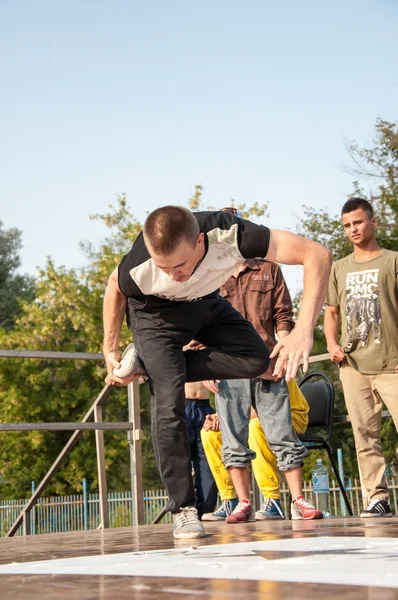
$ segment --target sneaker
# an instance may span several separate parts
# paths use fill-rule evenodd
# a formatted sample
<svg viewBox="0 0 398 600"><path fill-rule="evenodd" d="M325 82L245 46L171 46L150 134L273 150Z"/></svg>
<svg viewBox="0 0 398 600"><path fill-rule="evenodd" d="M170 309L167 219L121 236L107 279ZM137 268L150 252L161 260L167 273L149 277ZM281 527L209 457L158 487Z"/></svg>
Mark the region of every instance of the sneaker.
<svg viewBox="0 0 398 600"><path fill-rule="evenodd" d="M316 519L323 519L323 515L322 511L318 510L310 503L305 500L302 496L298 496L291 504L291 510L292 520L296 520L303 519L307 520Z"/></svg>
<svg viewBox="0 0 398 600"><path fill-rule="evenodd" d="M281 503L279 499L266 498L264 503L260 508L255 514L255 520L268 520L285 519L285 518Z"/></svg>
<svg viewBox="0 0 398 600"><path fill-rule="evenodd" d="M178 539L195 538L205 537L205 531L203 525L200 523L197 510L193 507L182 507L178 513L173 514L173 521L174 525L173 530L173 536Z"/></svg>
<svg viewBox="0 0 398 600"><path fill-rule="evenodd" d="M360 517L363 518L388 517L392 516L391 507L386 501L377 498L372 500L368 507L360 513Z"/></svg>
<svg viewBox="0 0 398 600"><path fill-rule="evenodd" d="M146 372L139 358L134 344L132 343L127 346L122 355L120 362L121 367L113 369L113 374L121 378L125 378L131 375L135 374L146 375Z"/></svg>
<svg viewBox="0 0 398 600"><path fill-rule="evenodd" d="M230 515L225 518L226 523L255 522L255 512L253 506L249 500L243 499L245 500L240 501Z"/></svg>
<svg viewBox="0 0 398 600"><path fill-rule="evenodd" d="M235 499L230 499L224 500L217 510L212 513L206 513L202 515L202 521L225 521L226 517L231 514L238 504L238 498L233 498Z"/></svg>

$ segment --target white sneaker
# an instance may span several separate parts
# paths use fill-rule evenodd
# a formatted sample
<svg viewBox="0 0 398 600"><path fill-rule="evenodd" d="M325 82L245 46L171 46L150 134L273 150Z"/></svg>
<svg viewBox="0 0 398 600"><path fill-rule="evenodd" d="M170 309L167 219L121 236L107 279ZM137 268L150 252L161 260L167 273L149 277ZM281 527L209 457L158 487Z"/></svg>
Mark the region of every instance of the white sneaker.
<svg viewBox="0 0 398 600"><path fill-rule="evenodd" d="M193 507L182 507L178 513L173 514L173 524L174 522L173 534L174 538L181 539L196 538L205 537L205 530L199 519L197 510Z"/></svg>
<svg viewBox="0 0 398 600"><path fill-rule="evenodd" d="M132 343L127 346L122 355L120 362L121 367L113 369L113 374L121 378L126 378L130 376L135 374L146 375L146 372L138 356L135 346L136 345Z"/></svg>
<svg viewBox="0 0 398 600"><path fill-rule="evenodd" d="M367 508L360 513L360 517L363 518L388 517L392 517L392 513L390 505L385 501L378 498L374 498L371 502Z"/></svg>

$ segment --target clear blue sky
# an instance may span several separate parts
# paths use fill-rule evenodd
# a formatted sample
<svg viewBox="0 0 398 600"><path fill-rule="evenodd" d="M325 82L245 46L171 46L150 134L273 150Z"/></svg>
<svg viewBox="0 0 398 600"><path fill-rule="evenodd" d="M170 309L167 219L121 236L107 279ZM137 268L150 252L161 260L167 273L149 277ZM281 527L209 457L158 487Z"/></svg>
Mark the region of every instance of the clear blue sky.
<svg viewBox="0 0 398 600"><path fill-rule="evenodd" d="M270 226L294 228L302 204L325 207L335 214L350 191L352 178L339 167L346 159L344 136L364 144L371 142L377 117L395 121L398 116L398 7L393 0L306 1L230 0L153 0L80 0L56 1L0 0L0 218L6 228L15 226L23 231L22 271L34 273L50 254L57 265L78 266L85 262L78 245L79 240L99 241L107 232L101 225L89 221L88 214L105 211L118 193L126 192L136 218L143 220L146 212L167 203L185 204L197 183L205 186L205 203L222 207L233 198L240 202L270 202Z"/></svg>

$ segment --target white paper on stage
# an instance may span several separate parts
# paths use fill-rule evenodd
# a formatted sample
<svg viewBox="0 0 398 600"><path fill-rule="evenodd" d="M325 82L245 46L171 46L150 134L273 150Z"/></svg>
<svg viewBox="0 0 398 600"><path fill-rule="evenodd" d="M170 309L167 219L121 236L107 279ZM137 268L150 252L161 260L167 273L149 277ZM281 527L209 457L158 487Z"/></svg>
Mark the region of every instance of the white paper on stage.
<svg viewBox="0 0 398 600"><path fill-rule="evenodd" d="M391 538L319 537L282 540L276 540L193 547L175 548L168 550L103 555L0 565L0 574L58 574L183 577L200 578L260 580L393 587L398 587L398 540ZM295 556L289 553L301 553Z"/></svg>

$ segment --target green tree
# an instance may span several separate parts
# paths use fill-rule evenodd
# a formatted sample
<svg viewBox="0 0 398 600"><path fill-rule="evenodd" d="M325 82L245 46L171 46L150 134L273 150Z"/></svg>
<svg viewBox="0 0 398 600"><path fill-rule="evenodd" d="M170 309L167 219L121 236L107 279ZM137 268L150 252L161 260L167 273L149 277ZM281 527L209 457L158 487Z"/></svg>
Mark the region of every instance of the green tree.
<svg viewBox="0 0 398 600"><path fill-rule="evenodd" d="M111 235L96 250L88 244L84 247L90 263L85 269L71 270L55 266L51 260L39 272L37 280L37 296L35 302L23 301L12 332L0 331L0 348L21 349L100 352L102 343L102 300L107 278L140 229L126 208L125 197L120 197L108 215L97 215L111 230ZM26 359L0 359L0 422L42 422L79 420L89 407L103 386L105 371L103 364L89 361ZM69 438L70 433L29 432L19 433L11 432L0 436L0 493L2 497L23 496L29 492L31 479L40 480ZM82 478L87 476L92 491L98 488L96 468L94 435L86 433L52 483L49 492L67 493L80 488ZM129 451L125 432L105 432L109 489L129 489ZM110 420L127 420L126 389L114 389L106 404L104 417ZM125 327L121 344L126 344L132 337ZM131 222L128 232L124 231L127 219Z"/></svg>
<svg viewBox="0 0 398 600"><path fill-rule="evenodd" d="M398 247L398 124L385 121L380 119L376 121L375 132L375 138L371 147L362 148L354 141L347 142L347 149L350 159L350 163L345 169L361 180L354 182L351 196L360 196L368 199L372 204L378 219L377 237L380 244L384 248L396 251ZM338 260L351 252L352 248L342 228L340 215L330 215L327 209L314 209L313 207L303 206L303 217L298 224L297 232L317 241L331 249L334 255L334 259ZM363 185L368 182L377 186L368 196L364 191Z"/></svg>
<svg viewBox="0 0 398 600"><path fill-rule="evenodd" d="M347 146L350 162L349 171L360 179L353 183L353 192L349 195L367 197L361 186L370 181L378 187L367 198L372 204L378 220L377 239L382 247L396 251L398 247L398 124L379 120L376 122L374 143L371 147L362 148L355 142L348 142ZM339 260L352 252L352 247L343 230L340 215L330 215L327 209L314 209L313 207L303 206L303 215L297 227L297 232L324 245L332 251L335 260ZM337 426L334 430L334 447L343 447L346 470L346 475L358 476L352 432L350 426ZM338 377L338 367L327 360L320 364L316 364L311 367L312 371L319 369L329 374L334 381L336 392L336 414L346 414L343 392ZM395 450L397 442L397 435L390 419L382 421L382 442L387 462L396 465ZM315 330L315 340L313 354L326 353L326 343L323 333L323 315L321 315Z"/></svg>
<svg viewBox="0 0 398 600"><path fill-rule="evenodd" d="M256 202L248 206L246 203L237 204L232 198L228 206L238 209L244 218L267 216L268 204L267 202L260 205ZM202 210L219 210L224 207L203 206L203 186L199 185L195 185L195 190L188 202L188 208L194 212Z"/></svg>
<svg viewBox="0 0 398 600"><path fill-rule="evenodd" d="M108 277L129 249L143 227L130 210L125 196L121 195L105 214L92 215L92 219L102 222L108 228L109 234L97 248L88 242L80 244L88 260L85 268L75 270L57 266L50 260L39 272L37 280L37 297L35 301L24 300L13 331L7 335L0 331L0 348L21 349L100 352L102 344L102 301ZM0 422L42 422L79 420L102 388L105 374L103 363L84 361L29 359L0 359ZM40 480L69 438L70 433L29 432L19 433L11 432L0 436L0 496L7 497L25 496L29 491L31 479ZM94 434L86 433L50 486L48 492L69 493L80 488L83 477L87 477L91 491L98 490L95 455ZM109 490L129 489L129 459L128 446L125 432L105 432L106 456ZM144 487L161 486L155 463L150 430L149 389L145 384L141 389L141 415L144 434L143 445ZM126 389L115 389L107 401L104 412L104 419L122 421L127 419ZM121 347L131 341L131 332L124 326L121 337ZM260 215L265 207L254 205L246 209L246 213ZM203 188L196 187L200 197Z"/></svg>
<svg viewBox="0 0 398 600"><path fill-rule="evenodd" d="M371 147L361 147L356 141L347 141L347 148L351 161L348 167L349 172L359 177L363 181L369 181L377 185L377 194L380 198L379 216L383 216L383 211L388 210L390 218L395 216L395 226L398 207L398 123L377 119L375 127L375 137ZM355 181L355 188L359 187ZM395 227L395 234L398 232ZM390 232L386 232L388 237Z"/></svg>
<svg viewBox="0 0 398 600"><path fill-rule="evenodd" d="M19 254L22 247L22 234L17 228L4 229L0 220L0 327L9 330L14 327L15 318L20 310L20 302L24 300L32 301L35 293L34 284L34 279L27 275L21 275L16 273L21 263Z"/></svg>

